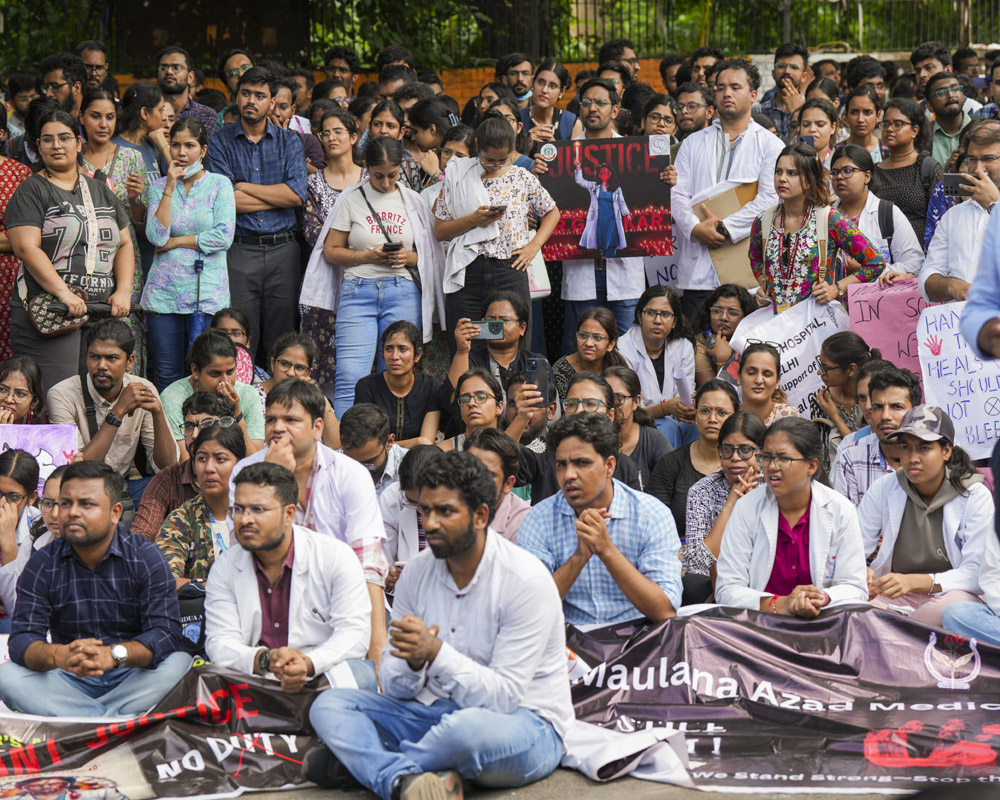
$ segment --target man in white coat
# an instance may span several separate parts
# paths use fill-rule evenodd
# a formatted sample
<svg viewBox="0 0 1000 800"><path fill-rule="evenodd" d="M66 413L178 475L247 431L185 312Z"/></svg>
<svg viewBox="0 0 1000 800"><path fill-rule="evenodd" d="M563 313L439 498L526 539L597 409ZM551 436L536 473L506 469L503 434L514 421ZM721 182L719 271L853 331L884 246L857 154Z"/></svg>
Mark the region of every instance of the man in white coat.
<svg viewBox="0 0 1000 800"><path fill-rule="evenodd" d="M347 543L294 524L298 487L293 473L285 467L267 462L246 466L235 479L235 498L232 510L236 545L221 554L210 573L206 591L206 651L213 664L240 672L278 679L284 692L297 693L307 682L325 676L331 686L376 688L374 664L363 659L369 647L371 604L360 563Z"/></svg>
<svg viewBox="0 0 1000 800"><path fill-rule="evenodd" d="M751 111L760 87L760 76L756 67L743 59L731 59L721 63L716 74L716 119L705 129L693 133L683 140L676 157L677 181L672 193L671 204L680 263L683 268L676 285L683 290L682 309L686 317L693 319L706 297L720 283L711 258L711 251L729 242L741 242L749 236L754 219L765 210L778 202L773 180L776 161L784 145L779 138L752 120ZM738 211L722 220L708 213L703 221L694 212L692 199L722 182L757 183L757 196Z"/></svg>

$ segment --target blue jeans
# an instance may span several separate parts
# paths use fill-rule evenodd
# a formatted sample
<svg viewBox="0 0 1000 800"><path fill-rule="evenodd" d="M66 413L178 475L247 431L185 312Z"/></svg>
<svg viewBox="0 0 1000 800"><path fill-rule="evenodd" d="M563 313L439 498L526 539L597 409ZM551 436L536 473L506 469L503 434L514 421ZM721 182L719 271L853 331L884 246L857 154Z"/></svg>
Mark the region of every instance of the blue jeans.
<svg viewBox="0 0 1000 800"><path fill-rule="evenodd" d="M387 327L395 321L407 320L421 327L422 311L420 288L408 277L369 279L348 278L343 281L336 319L336 354L337 360L334 405L339 420L354 403L355 386L361 378L371 374L373 362L377 361L377 372L385 369L381 346L381 337Z"/></svg>
<svg viewBox="0 0 1000 800"><path fill-rule="evenodd" d="M988 605L971 602L961 602L952 604L945 608L942 614L942 627L949 631L957 633L968 638L973 638L993 645L1000 646L1000 618Z"/></svg>
<svg viewBox="0 0 1000 800"><path fill-rule="evenodd" d="M185 370L185 359L190 346L194 339L210 326L211 315L203 313L179 314L164 314L146 311L145 316L149 332L149 344L155 367L154 385L160 393L168 386L188 374Z"/></svg>
<svg viewBox="0 0 1000 800"><path fill-rule="evenodd" d="M550 723L523 707L508 715L483 708L462 708L452 701L441 699L429 706L410 700L399 700L374 692L344 689L323 692L314 702L309 713L311 723L323 742L358 781L386 800L390 800L393 784L401 775L453 769L482 786L496 788L521 786L545 778L560 764L563 742Z"/></svg>
<svg viewBox="0 0 1000 800"><path fill-rule="evenodd" d="M614 313L617 322L619 337L635 324L635 311L639 298L614 301L608 301L607 296L607 270L595 270L596 298L589 300L566 300L563 349L563 353L572 353L576 351L576 341L575 337L578 317L585 311L590 308L601 306L608 308Z"/></svg>
<svg viewBox="0 0 1000 800"><path fill-rule="evenodd" d="M655 423L658 430L666 436L674 449L678 449L684 445L698 440L700 436L696 424L683 422L668 416L656 419Z"/></svg>
<svg viewBox="0 0 1000 800"><path fill-rule="evenodd" d="M0 665L0 697L8 707L20 712L45 716L80 716L97 717L137 715L146 712L162 699L188 671L192 662L191 656L180 651L169 654L156 668L129 668L112 670L99 677L77 677L59 668L40 673L10 661Z"/></svg>

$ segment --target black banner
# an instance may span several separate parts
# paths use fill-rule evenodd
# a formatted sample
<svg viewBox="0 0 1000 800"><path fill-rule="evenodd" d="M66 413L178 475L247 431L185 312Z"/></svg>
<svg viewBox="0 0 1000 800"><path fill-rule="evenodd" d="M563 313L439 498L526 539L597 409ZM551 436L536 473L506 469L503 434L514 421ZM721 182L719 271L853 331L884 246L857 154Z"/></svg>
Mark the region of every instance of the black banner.
<svg viewBox="0 0 1000 800"><path fill-rule="evenodd" d="M579 719L625 732L658 725L684 731L688 747L691 776L698 786L752 790L847 791L920 789L936 784L999 784L997 756L1000 739L1000 649L913 623L898 615L862 608L830 612L811 622L744 610L717 608L693 617L644 628L626 624L591 632L569 631L568 645L575 655L573 697Z"/></svg>

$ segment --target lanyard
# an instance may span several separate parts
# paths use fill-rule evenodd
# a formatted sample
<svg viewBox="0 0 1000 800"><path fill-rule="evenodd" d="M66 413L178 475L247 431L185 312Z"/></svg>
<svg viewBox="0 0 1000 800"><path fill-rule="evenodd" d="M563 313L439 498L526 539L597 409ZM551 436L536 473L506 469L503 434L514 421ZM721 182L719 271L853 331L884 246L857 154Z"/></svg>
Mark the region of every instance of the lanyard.
<svg viewBox="0 0 1000 800"><path fill-rule="evenodd" d="M214 555L216 559L224 552L228 549L229 545L225 540L220 531L220 524L216 521L212 512L206 502L206 507L210 520L213 539L213 543Z"/></svg>

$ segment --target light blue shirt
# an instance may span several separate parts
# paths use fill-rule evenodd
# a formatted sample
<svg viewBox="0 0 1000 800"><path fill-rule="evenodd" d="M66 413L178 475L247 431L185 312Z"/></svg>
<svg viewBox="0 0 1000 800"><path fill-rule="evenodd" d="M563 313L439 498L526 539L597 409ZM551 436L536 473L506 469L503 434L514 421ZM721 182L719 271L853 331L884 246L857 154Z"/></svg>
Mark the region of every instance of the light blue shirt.
<svg viewBox="0 0 1000 800"><path fill-rule="evenodd" d="M978 344L979 333L985 324L1000 315L1000 218L994 209L988 220L981 249L978 268L969 291L961 322L961 331L976 356L984 360L993 359L992 355L982 352Z"/></svg>
<svg viewBox="0 0 1000 800"><path fill-rule="evenodd" d="M675 610L681 607L682 586L679 553L680 543L673 518L664 505L651 496L634 490L617 480L613 480L614 493L606 522L611 541L640 573L661 587ZM592 555L565 597L563 604L566 621L575 625L611 624L641 618L641 614L627 597L598 557ZM561 491L539 503L525 516L518 533L518 544L537 557L553 573L577 551L576 514Z"/></svg>

